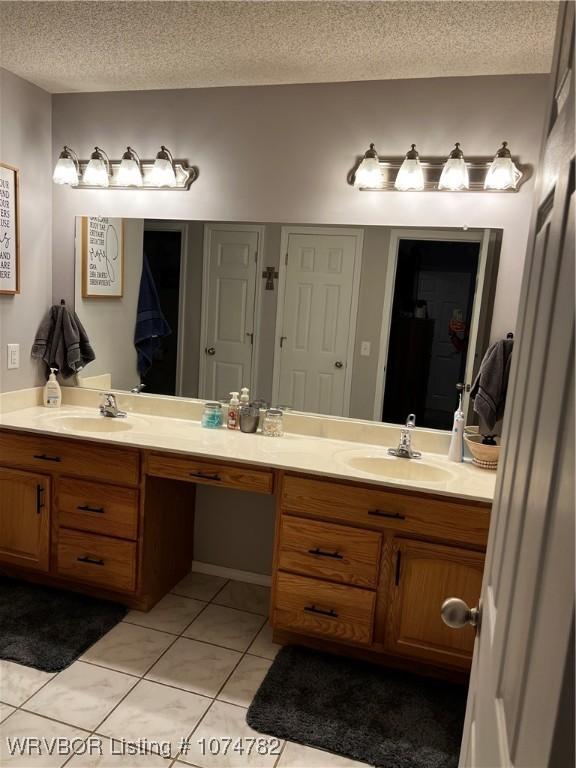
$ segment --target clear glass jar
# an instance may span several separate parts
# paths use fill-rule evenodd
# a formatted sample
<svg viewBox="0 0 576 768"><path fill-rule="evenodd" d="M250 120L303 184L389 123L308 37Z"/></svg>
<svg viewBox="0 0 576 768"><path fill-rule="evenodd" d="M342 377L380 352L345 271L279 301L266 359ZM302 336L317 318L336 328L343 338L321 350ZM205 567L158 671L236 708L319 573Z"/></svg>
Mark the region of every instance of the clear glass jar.
<svg viewBox="0 0 576 768"><path fill-rule="evenodd" d="M284 432L283 425L283 414L281 410L272 408L267 410L263 421L262 430L263 435L275 437L283 436Z"/></svg>
<svg viewBox="0 0 576 768"><path fill-rule="evenodd" d="M222 407L220 403L214 402L207 402L205 404L201 422L203 428L220 428L223 422L222 411Z"/></svg>

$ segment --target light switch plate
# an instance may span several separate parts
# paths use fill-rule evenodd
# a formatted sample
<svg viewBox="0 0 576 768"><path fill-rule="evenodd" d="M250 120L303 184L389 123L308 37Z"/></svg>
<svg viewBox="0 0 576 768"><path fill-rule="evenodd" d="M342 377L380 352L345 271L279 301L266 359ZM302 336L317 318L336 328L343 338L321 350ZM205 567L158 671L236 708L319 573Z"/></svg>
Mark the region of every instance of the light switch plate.
<svg viewBox="0 0 576 768"><path fill-rule="evenodd" d="M360 355L365 357L369 357L371 353L371 342L367 341L363 341L361 342L360 351Z"/></svg>
<svg viewBox="0 0 576 768"><path fill-rule="evenodd" d="M20 367L20 347L18 343L7 344L7 369L16 369Z"/></svg>

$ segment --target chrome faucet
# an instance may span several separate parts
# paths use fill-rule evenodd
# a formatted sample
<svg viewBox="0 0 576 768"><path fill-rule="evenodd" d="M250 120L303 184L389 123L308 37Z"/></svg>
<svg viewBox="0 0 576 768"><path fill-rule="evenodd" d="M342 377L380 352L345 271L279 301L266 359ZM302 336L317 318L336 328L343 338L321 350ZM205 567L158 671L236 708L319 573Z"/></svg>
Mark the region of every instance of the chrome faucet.
<svg viewBox="0 0 576 768"><path fill-rule="evenodd" d="M415 451L412 448L411 439L416 419L415 414L409 414L406 421L405 427L401 429L401 433L398 448L388 448L388 454L401 458L411 459L416 458L421 458L421 452Z"/></svg>
<svg viewBox="0 0 576 768"><path fill-rule="evenodd" d="M106 417L115 418L123 418L127 416L126 412L119 409L117 404L116 397L113 393L104 393L102 402L99 409L101 414Z"/></svg>

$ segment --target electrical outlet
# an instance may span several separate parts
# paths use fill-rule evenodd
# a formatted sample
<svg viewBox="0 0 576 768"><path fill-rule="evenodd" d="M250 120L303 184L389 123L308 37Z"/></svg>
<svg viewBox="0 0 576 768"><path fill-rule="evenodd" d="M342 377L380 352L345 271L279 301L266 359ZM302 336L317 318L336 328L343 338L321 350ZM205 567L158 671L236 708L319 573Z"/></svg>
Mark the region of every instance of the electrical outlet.
<svg viewBox="0 0 576 768"><path fill-rule="evenodd" d="M16 369L20 367L20 349L19 344L7 344L7 369Z"/></svg>
<svg viewBox="0 0 576 768"><path fill-rule="evenodd" d="M371 353L371 342L367 341L363 341L361 342L360 351L360 355L365 357L369 357Z"/></svg>

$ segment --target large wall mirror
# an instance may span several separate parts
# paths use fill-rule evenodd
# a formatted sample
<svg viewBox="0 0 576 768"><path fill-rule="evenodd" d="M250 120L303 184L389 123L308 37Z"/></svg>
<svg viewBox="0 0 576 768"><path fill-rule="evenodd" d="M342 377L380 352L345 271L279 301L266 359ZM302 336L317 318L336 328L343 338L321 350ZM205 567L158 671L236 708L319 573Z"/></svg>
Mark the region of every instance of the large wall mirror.
<svg viewBox="0 0 576 768"><path fill-rule="evenodd" d="M460 382L470 386L489 342L501 235L500 230L468 230L349 226L209 222L91 217L76 220L76 274L75 309L91 340L97 359L81 372L77 383L82 386L216 400L228 398L230 392L249 386L252 398L300 411L400 423L415 412L418 426L450 430Z"/></svg>

